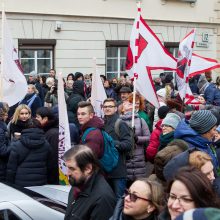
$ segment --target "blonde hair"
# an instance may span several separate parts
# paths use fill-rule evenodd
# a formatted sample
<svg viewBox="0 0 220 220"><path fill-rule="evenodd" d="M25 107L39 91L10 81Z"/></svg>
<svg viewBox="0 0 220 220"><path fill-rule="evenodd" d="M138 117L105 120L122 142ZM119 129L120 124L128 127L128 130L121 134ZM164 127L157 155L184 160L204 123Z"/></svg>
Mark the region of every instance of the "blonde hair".
<svg viewBox="0 0 220 220"><path fill-rule="evenodd" d="M201 169L201 167L207 163L209 161L211 162L212 160L210 156L206 153L201 151L192 151L194 152L190 153L189 158L189 163L190 165L195 167L199 169L200 171Z"/></svg>
<svg viewBox="0 0 220 220"><path fill-rule="evenodd" d="M16 124L19 118L19 117L21 110L25 109L29 111L28 112L30 115L29 119L30 117L31 119L31 110L28 106L24 104L20 104L16 109L13 115L13 117L11 121L12 123Z"/></svg>
<svg viewBox="0 0 220 220"><path fill-rule="evenodd" d="M35 85L31 84L28 84L28 87L32 88L35 94L38 94L40 92L36 89Z"/></svg>

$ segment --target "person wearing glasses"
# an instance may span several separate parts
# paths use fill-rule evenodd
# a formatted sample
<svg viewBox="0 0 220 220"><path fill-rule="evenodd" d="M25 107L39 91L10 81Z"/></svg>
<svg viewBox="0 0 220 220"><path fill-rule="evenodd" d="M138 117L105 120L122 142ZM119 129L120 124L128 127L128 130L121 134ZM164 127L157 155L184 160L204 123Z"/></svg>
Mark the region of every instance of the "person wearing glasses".
<svg viewBox="0 0 220 220"><path fill-rule="evenodd" d="M168 191L167 202L167 208L161 212L159 216L159 220L173 220L177 218L181 214L189 210L197 208L211 207L216 208L220 208L220 203L219 199L212 189L212 185L210 181L205 174L201 172L198 168L188 166L180 169L171 182L169 183L167 193Z"/></svg>
<svg viewBox="0 0 220 220"><path fill-rule="evenodd" d="M142 178L138 179L132 184L128 190L125 190L124 198L120 199L117 204L113 215L110 219L111 220L157 220L157 217L163 206L163 202L162 198L164 197L164 193L163 188L161 184L155 181L150 181L149 179L145 178Z"/></svg>
<svg viewBox="0 0 220 220"><path fill-rule="evenodd" d="M132 139L131 141L130 131L128 126L123 120L119 119L119 115L117 113L117 105L116 101L112 98L108 98L103 101L104 120L104 129L112 138L119 153L119 160L118 164L108 176L108 182L111 186L116 195L117 199L119 199L123 194L126 187L126 176L127 174L126 169L126 165L125 161L126 155L131 149L132 145Z"/></svg>

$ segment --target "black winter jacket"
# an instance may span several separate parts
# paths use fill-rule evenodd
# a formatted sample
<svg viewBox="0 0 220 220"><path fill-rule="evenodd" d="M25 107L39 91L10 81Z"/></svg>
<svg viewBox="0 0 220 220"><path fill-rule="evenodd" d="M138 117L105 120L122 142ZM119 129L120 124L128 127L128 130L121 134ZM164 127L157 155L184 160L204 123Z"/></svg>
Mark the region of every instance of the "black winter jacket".
<svg viewBox="0 0 220 220"><path fill-rule="evenodd" d="M7 161L9 152L8 145L7 131L7 127L5 123L2 121L0 121L0 181L4 181L5 180L6 170Z"/></svg>
<svg viewBox="0 0 220 220"><path fill-rule="evenodd" d="M108 220L112 216L114 209L116 200L113 192L108 184L104 178L100 173L95 172L88 181L84 187L84 190L80 192L79 196L76 200L74 199L73 186L69 194L68 204L64 220Z"/></svg>
<svg viewBox="0 0 220 220"><path fill-rule="evenodd" d="M36 128L30 128L22 131L20 140L11 143L11 150L7 166L7 173L6 180L11 183L24 187L29 186L43 185L47 183L48 175L50 174L51 170L50 164L51 148L49 144L45 139L45 135L42 129Z"/></svg>

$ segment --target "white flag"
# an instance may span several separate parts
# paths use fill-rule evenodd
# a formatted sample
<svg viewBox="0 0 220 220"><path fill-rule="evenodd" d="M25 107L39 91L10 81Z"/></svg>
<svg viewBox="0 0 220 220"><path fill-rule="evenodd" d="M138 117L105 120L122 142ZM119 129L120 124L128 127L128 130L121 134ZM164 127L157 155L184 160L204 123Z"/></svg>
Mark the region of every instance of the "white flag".
<svg viewBox="0 0 220 220"><path fill-rule="evenodd" d="M71 148L70 133L69 128L69 124L68 120L66 103L64 93L64 88L63 84L62 73L59 73L58 76L58 98L59 118L59 147L58 151L59 167L59 181L61 185L67 185L68 183L68 179L66 175L65 177L66 171L66 167L64 166L64 162L62 158L62 157L67 150Z"/></svg>
<svg viewBox="0 0 220 220"><path fill-rule="evenodd" d="M129 47L128 48L126 64L126 69L131 78L134 74L134 65L135 67L135 71L138 75L136 82L136 86L138 91L151 103L156 107L159 108L159 104L152 79L151 74L151 70L161 69L166 70L176 70L176 61L174 57L167 51L158 38L155 34L146 23L139 13L134 23L131 34ZM136 49L137 49L138 53L137 52L137 57L134 58Z"/></svg>
<svg viewBox="0 0 220 220"><path fill-rule="evenodd" d="M10 106L11 106L17 103L22 100L27 93L28 88L27 86L27 82L23 74L23 70L19 61L17 51L13 45L13 42L9 27L6 18L4 11L2 11L2 46L1 67L1 83L0 87L1 91L0 90L1 95L0 99L2 99L1 101L7 102Z"/></svg>
<svg viewBox="0 0 220 220"><path fill-rule="evenodd" d="M96 68L96 64L95 66L95 70L93 74L92 75L92 80L91 97L91 104L93 105L95 112L96 116L101 117L103 117L104 113L103 115L102 107L104 100L107 98L105 90L102 82L101 79L100 75L97 73Z"/></svg>
<svg viewBox="0 0 220 220"><path fill-rule="evenodd" d="M193 77L194 76L205 72L213 69L220 68L220 64L217 60L200 56L194 53L193 52L191 66L190 70L189 77Z"/></svg>
<svg viewBox="0 0 220 220"><path fill-rule="evenodd" d="M193 96L188 82L189 80L189 76L192 60L192 53L194 45L195 33L195 29L194 29L180 42L179 47L178 56L177 67L177 71L176 78L178 90L181 98L183 101L185 98L185 103L188 103L189 99L191 100Z"/></svg>

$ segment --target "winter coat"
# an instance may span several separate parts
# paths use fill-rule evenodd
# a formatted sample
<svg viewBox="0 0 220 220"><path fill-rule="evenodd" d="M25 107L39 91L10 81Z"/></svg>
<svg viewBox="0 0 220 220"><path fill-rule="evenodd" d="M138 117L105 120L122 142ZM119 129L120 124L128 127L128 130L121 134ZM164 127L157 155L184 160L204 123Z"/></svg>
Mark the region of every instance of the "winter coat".
<svg viewBox="0 0 220 220"><path fill-rule="evenodd" d="M158 217L158 220L171 220L171 216L170 215L167 206L160 214Z"/></svg>
<svg viewBox="0 0 220 220"><path fill-rule="evenodd" d="M78 80L74 82L73 87L73 91L71 95L67 100L67 111L68 115L69 123L73 123L78 127L80 127L77 117L78 102L79 103L81 101L85 101L84 86L84 82L80 80Z"/></svg>
<svg viewBox="0 0 220 220"><path fill-rule="evenodd" d="M108 220L135 220L132 217L128 216L123 213L124 202L124 198L120 198L122 199L119 199L114 210L113 216ZM141 220L157 220L157 216L156 213L152 213L151 215Z"/></svg>
<svg viewBox="0 0 220 220"><path fill-rule="evenodd" d="M89 132L85 139L85 144L92 149L95 154L99 160L103 155L104 149L104 140L100 129L103 129L104 127L104 123L101 119L96 116L95 116L85 124L83 125L81 129L82 131L82 135L83 137L83 133L87 130L86 129L93 127L98 129L93 130ZM82 139L81 142L82 144Z"/></svg>
<svg viewBox="0 0 220 220"><path fill-rule="evenodd" d="M150 137L149 144L147 148L146 149L146 157L148 161L153 162L154 158L158 151L158 146L159 148L160 143L159 139L160 135L162 132L161 124L163 120L161 119L156 123L155 128L152 133Z"/></svg>
<svg viewBox="0 0 220 220"><path fill-rule="evenodd" d="M213 147L213 143L211 142L207 139L203 137L190 127L189 123L190 122L186 120L182 120L178 125L174 132L174 138L181 139L185 141L189 144L189 148L195 148L201 151L208 153L209 155L212 159L213 164L216 170L218 169L219 165L218 161L218 157L215 154L215 150Z"/></svg>
<svg viewBox="0 0 220 220"><path fill-rule="evenodd" d="M212 83L211 82L205 90L204 94L204 98L205 98L207 104L211 104L215 105L220 106L220 90L216 88L214 84Z"/></svg>
<svg viewBox="0 0 220 220"><path fill-rule="evenodd" d="M31 110L32 116L35 117L36 115L36 111L38 108L43 106L41 99L37 94L33 93L31 94L27 94L22 101L21 100L19 104L23 104L28 105ZM31 101L34 96L35 96L34 100L33 102ZM32 105L31 103L32 102Z"/></svg>
<svg viewBox="0 0 220 220"><path fill-rule="evenodd" d="M115 115L105 117L105 121L104 130L111 136L114 141L116 147L119 153L119 159L117 167L114 168L113 171L108 174L108 177L111 178L126 178L127 174L126 169L126 162L125 164L126 157L126 153L127 153L131 150L132 144L132 142L130 134L130 129L129 129L127 124L124 121L120 120L119 125L119 135L115 132L117 132L115 129L115 124L120 115L117 114L113 114Z"/></svg>
<svg viewBox="0 0 220 220"><path fill-rule="evenodd" d="M43 129L45 133L45 137L51 147L51 158L52 160L50 161L52 170L50 174L50 179L48 179L48 183L51 184L59 184L59 171L58 158L58 154L59 136L59 123L57 118L53 119L55 120L50 120L44 125L42 129Z"/></svg>
<svg viewBox="0 0 220 220"><path fill-rule="evenodd" d="M168 133L163 135L161 132L159 139L160 143L159 149L158 147L158 151L159 151L165 148L167 145L168 144L174 139L174 131L172 131Z"/></svg>
<svg viewBox="0 0 220 220"><path fill-rule="evenodd" d="M17 123L16 124L11 122L9 124L9 135L12 139L14 137L14 133L16 132L20 133L23 131L21 130L27 129L28 124L29 120L25 121L17 120Z"/></svg>
<svg viewBox="0 0 220 220"><path fill-rule="evenodd" d="M5 123L6 122L0 121L0 181L4 181L5 179L6 173L7 159L8 161L9 150L8 145L9 141L7 135L7 127Z"/></svg>
<svg viewBox="0 0 220 220"><path fill-rule="evenodd" d="M137 139L136 145L134 149L132 149L132 155L131 157L127 159L127 177L129 181L133 181L137 178L142 177L146 177L146 172L145 153L145 146L147 146L150 136L150 132L148 127L145 121L144 120L139 118L137 114L136 113L134 122L135 128L135 135ZM121 118L123 120L131 126L132 117L131 113L127 113L127 114L122 115Z"/></svg>
<svg viewBox="0 0 220 220"><path fill-rule="evenodd" d="M43 130L38 128L30 128L22 131L20 140L11 143L11 150L7 166L7 173L6 180L11 183L24 187L29 186L34 186L47 184L47 180L49 176L51 171L50 164L51 166L51 150L50 146L46 140Z"/></svg>
<svg viewBox="0 0 220 220"><path fill-rule="evenodd" d="M114 194L112 190L104 178L100 173L95 172L91 177L86 183L82 190L76 199L74 197L74 192L73 194L74 187L72 187L69 194L68 203L64 220L108 220L112 216L116 202Z"/></svg>
<svg viewBox="0 0 220 220"><path fill-rule="evenodd" d="M148 115L145 111L138 111L138 113L139 117L144 119L147 124L150 131L151 133L152 131L152 124Z"/></svg>

